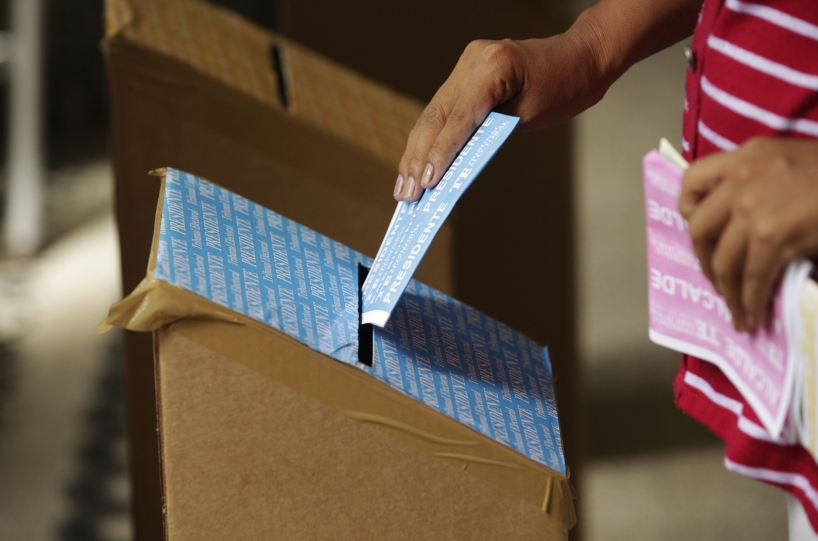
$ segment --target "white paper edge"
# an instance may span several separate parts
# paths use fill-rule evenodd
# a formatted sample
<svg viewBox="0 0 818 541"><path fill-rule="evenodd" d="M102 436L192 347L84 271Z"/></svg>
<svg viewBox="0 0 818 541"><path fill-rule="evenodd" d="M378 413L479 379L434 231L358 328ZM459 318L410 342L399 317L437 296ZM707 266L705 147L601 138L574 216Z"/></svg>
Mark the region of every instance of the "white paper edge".
<svg viewBox="0 0 818 541"><path fill-rule="evenodd" d="M784 320L788 344L788 362L793 363L793 386L790 410L790 420L799 441L804 443L803 439L805 427L803 416L800 406L803 400L803 365L804 361L801 351L801 328L798 315L803 287L796 288L792 280L785 280L782 289L783 301L782 306L785 316ZM789 274L792 268L791 264L786 273ZM799 380L802 385L798 385ZM807 284L805 280L803 285Z"/></svg>
<svg viewBox="0 0 818 541"><path fill-rule="evenodd" d="M685 171L690 165L669 141L664 137L660 139L659 152L662 156Z"/></svg>
<svg viewBox="0 0 818 541"><path fill-rule="evenodd" d="M800 370L795 379L793 405L793 416L800 421L797 425L799 442L812 454L813 450L811 447L813 437L815 414L815 409L812 413L814 423L808 426L805 412L806 408L804 403L805 395L805 382L803 378L803 372L805 361L808 360L804 355L800 346L798 352ZM803 294L808 286L818 287L813 280L807 279L804 283L804 288L799 299L799 314L802 307L803 298ZM804 325L799 325L799 347L802 339L801 330ZM813 334L818 330L818 326L812 329ZM813 355L815 355L815 346L813 346ZM818 455L814 454L813 455L818 461ZM814 362L815 357L809 360Z"/></svg>
<svg viewBox="0 0 818 541"><path fill-rule="evenodd" d="M391 313L383 310L371 310L362 313L362 324L372 324L382 328L383 328L389 320Z"/></svg>
<svg viewBox="0 0 818 541"><path fill-rule="evenodd" d="M658 345L696 357L715 364L728 378L736 387L744 398L753 409L772 438L778 439L783 429L784 422L789 409L789 401L791 385L787 386L787 381L791 381L792 363L788 363L788 373L785 377L785 387L782 391L781 403L775 416L770 415L764 406L747 387L730 364L721 356L711 351L694 344L661 334L653 329L649 329L649 339Z"/></svg>
<svg viewBox="0 0 818 541"><path fill-rule="evenodd" d="M797 376L803 372L803 359L800 348L801 344L800 306L802 297L812 268L812 263L806 260L796 260L788 266L782 288L784 320L788 346L788 362L790 370L787 385L790 390L792 419L800 440L805 428L800 409L802 405L803 393L801 388L796 389Z"/></svg>

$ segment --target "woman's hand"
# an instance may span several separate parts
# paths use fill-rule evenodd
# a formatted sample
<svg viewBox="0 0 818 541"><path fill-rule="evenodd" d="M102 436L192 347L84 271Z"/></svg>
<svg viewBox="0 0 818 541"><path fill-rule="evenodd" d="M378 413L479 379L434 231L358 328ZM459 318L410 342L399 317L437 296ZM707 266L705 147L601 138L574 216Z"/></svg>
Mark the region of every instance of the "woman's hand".
<svg viewBox="0 0 818 541"><path fill-rule="evenodd" d="M757 138L749 141L733 152L712 155L693 164L685 175L679 206L680 213L687 219L695 250L704 271L719 293L725 297L737 330L752 331L765 324L776 281L785 265L794 258L818 256L818 141L787 138Z"/></svg>
<svg viewBox="0 0 818 541"><path fill-rule="evenodd" d="M425 189L436 185L459 150L491 111L499 106L498 111L520 117L520 128L531 129L566 120L598 101L605 90L593 91L594 61L589 47L566 34L550 38L521 41L475 41L469 44L452 73L423 112L409 136L406 149L399 166L399 174L394 191L395 200L416 201Z"/></svg>
<svg viewBox="0 0 818 541"><path fill-rule="evenodd" d="M535 129L569 119L599 101L612 83L634 63L690 35L694 27L703 0L601 0L583 13L566 33L549 38L520 41L476 41L469 44L452 73L423 112L409 136L405 152L400 162L394 196L396 200L416 201L424 190L436 185L459 150L492 110L521 117L521 129Z"/></svg>

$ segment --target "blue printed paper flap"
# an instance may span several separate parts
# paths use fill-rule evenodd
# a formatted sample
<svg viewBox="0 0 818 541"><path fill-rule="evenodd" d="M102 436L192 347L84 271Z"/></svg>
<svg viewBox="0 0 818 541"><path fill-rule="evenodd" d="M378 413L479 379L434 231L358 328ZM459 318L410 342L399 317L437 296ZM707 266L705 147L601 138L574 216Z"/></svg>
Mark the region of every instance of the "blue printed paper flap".
<svg viewBox="0 0 818 541"><path fill-rule="evenodd" d="M424 191L418 201L410 203L403 201L399 202L363 288L363 321L381 327L385 325L434 238L460 198L508 138L519 121L518 117L491 112L460 150L452 163L435 187Z"/></svg>
<svg viewBox="0 0 818 541"><path fill-rule="evenodd" d="M365 371L400 392L563 474L565 469L548 351L523 335L448 296L414 280L410 281L385 328L373 327L371 367L359 362L359 264L369 268L373 260L327 237L201 178L168 168L157 244L155 278L192 292L285 333L313 349Z"/></svg>

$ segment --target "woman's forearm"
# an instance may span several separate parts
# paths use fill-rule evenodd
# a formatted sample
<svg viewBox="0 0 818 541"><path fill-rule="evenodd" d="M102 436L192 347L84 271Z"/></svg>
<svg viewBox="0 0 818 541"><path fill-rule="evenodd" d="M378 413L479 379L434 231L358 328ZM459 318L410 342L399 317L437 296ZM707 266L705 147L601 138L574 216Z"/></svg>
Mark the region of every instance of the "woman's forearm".
<svg viewBox="0 0 818 541"><path fill-rule="evenodd" d="M600 0L596 5L584 11L566 33L566 37L581 43L592 53L591 58L595 64L597 83L605 89L635 63L692 35L703 0Z"/></svg>
<svg viewBox="0 0 818 541"><path fill-rule="evenodd" d="M536 129L567 120L598 102L613 82L632 65L647 56L692 34L702 0L601 0L598 4L584 12L566 33L547 38L522 40L476 41L469 44L449 77L426 108L409 136L393 192L397 200L416 201L425 190L435 186L458 150L493 108L520 117L520 128Z"/></svg>

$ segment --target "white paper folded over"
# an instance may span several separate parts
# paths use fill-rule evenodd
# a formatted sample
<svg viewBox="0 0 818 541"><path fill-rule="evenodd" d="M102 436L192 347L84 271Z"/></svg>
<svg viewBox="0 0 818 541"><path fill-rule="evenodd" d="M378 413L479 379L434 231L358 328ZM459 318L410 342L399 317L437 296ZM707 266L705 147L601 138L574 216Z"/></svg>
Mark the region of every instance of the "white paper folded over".
<svg viewBox="0 0 818 541"><path fill-rule="evenodd" d="M791 412L791 417L801 444L811 453L814 458L818 459L818 284L811 278L804 283L796 309L791 316L795 324L792 333L793 338L792 342L796 360L794 393Z"/></svg>

